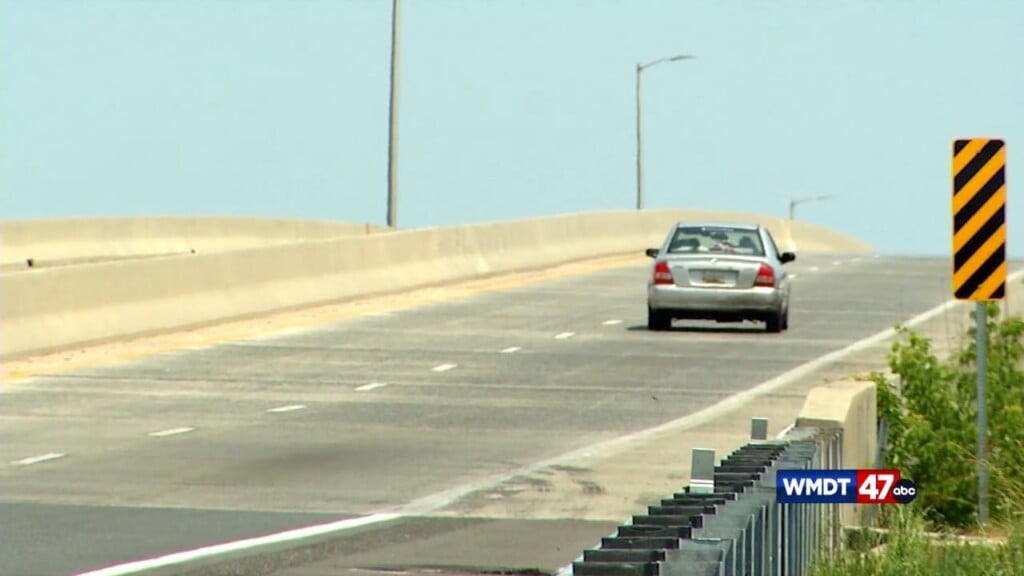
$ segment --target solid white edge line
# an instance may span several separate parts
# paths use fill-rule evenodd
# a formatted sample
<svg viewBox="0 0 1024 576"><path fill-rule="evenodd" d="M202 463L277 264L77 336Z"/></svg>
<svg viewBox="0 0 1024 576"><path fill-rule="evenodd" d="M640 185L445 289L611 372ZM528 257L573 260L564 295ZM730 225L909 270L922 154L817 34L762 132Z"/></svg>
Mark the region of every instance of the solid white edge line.
<svg viewBox="0 0 1024 576"><path fill-rule="evenodd" d="M357 387L354 391L360 392L364 392L385 387L388 386L388 383L374 382L368 384Z"/></svg>
<svg viewBox="0 0 1024 576"><path fill-rule="evenodd" d="M227 553L242 551L267 545L283 543L389 521L401 517L395 514L381 513L296 529L222 544L214 545L173 553L150 559L136 561L82 573L75 576L120 576L197 560Z"/></svg>
<svg viewBox="0 0 1024 576"><path fill-rule="evenodd" d="M18 465L20 466L36 464L58 459L68 455L65 453L47 453L38 456L30 457L17 460L12 462L13 465Z"/></svg>
<svg viewBox="0 0 1024 576"><path fill-rule="evenodd" d="M563 567L554 572L553 576L573 576L573 564L568 565ZM582 560L582 556L577 558L577 561Z"/></svg>
<svg viewBox="0 0 1024 576"><path fill-rule="evenodd" d="M164 437L182 434L192 432L196 430L194 427L179 427L181 428L176 428L159 431L148 434L153 437Z"/></svg>
<svg viewBox="0 0 1024 576"><path fill-rule="evenodd" d="M792 430L795 426L795 424L790 424L777 434L775 438L777 439L781 439L782 438Z"/></svg>

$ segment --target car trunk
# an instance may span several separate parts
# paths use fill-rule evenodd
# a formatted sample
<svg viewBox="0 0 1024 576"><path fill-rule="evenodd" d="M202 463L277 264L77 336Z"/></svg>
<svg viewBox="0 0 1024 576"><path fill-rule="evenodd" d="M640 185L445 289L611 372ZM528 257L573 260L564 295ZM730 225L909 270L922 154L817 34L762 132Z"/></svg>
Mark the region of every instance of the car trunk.
<svg viewBox="0 0 1024 576"><path fill-rule="evenodd" d="M748 289L752 288L763 260L757 257L748 257L729 255L716 255L682 256L670 255L667 260L676 286L683 287L723 289Z"/></svg>

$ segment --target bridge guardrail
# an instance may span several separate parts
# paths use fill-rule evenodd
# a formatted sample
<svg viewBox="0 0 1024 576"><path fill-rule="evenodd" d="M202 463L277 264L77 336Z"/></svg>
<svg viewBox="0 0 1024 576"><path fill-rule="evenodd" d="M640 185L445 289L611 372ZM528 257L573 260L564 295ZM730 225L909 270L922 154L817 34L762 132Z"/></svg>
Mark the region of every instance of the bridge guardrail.
<svg viewBox="0 0 1024 576"><path fill-rule="evenodd" d="M585 551L572 566L573 576L804 576L818 556L843 548L843 535L839 505L779 504L775 501L776 472L780 469L840 469L843 462L843 432L842 428L794 427L778 440L765 439L766 422L755 418L752 428L752 440L730 454L716 465L713 450L697 449L693 451L690 484L619 527L616 532L602 539L599 546Z"/></svg>

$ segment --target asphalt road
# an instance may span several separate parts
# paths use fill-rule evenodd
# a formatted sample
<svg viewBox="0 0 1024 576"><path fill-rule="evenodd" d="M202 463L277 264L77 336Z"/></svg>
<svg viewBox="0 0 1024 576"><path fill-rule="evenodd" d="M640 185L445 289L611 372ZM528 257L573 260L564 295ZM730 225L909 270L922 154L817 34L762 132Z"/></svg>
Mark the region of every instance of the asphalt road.
<svg viewBox="0 0 1024 576"><path fill-rule="evenodd" d="M760 325L714 326L655 334L645 331L644 267L633 266L343 322L293 333L160 354L108 366L37 378L3 389L3 440L0 444L0 574L22 576L72 574L113 564L388 509L595 442L642 429L685 415L931 308L949 298L948 260L807 256L788 266L796 275L789 332L766 335ZM404 519L376 531L378 546L362 546L352 562L389 562L424 555L410 553L448 526L464 535L486 533L452 525L454 521ZM552 535L541 559L526 549L504 562L564 565L580 554L579 543L607 533L607 525L594 522L559 540ZM525 520L520 527L487 524L511 540L545 533ZM354 553L342 543L322 553ZM23 460L50 454L62 456L30 464ZM483 546L477 556L495 559ZM401 542L401 551L382 545Z"/></svg>

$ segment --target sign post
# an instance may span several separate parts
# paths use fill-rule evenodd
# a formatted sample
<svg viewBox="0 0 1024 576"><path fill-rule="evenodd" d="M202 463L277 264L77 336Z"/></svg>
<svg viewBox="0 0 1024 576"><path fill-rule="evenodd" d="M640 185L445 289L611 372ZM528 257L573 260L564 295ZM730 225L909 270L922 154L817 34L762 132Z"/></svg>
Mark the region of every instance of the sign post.
<svg viewBox="0 0 1024 576"><path fill-rule="evenodd" d="M989 505L987 455L987 413L986 398L987 376L987 302L1005 300L1007 273L1006 248L1007 234L1005 212L1007 194L1005 176L1006 153L1005 142L999 139L974 138L955 140L953 147L953 265L952 282L955 299L975 302L976 340L977 448L979 522L983 525L988 521Z"/></svg>

